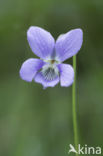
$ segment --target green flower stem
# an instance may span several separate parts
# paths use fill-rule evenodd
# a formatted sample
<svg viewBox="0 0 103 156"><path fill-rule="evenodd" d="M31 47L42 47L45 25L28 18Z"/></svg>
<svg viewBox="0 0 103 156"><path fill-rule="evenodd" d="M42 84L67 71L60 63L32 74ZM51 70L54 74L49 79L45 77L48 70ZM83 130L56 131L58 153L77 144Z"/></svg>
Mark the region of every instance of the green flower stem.
<svg viewBox="0 0 103 156"><path fill-rule="evenodd" d="M74 137L75 148L77 151L78 143L78 135L77 122L76 108L76 56L77 55L73 56L73 61L74 75L74 82L72 88L72 107L73 121ZM76 155L77 156L78 156L77 152Z"/></svg>

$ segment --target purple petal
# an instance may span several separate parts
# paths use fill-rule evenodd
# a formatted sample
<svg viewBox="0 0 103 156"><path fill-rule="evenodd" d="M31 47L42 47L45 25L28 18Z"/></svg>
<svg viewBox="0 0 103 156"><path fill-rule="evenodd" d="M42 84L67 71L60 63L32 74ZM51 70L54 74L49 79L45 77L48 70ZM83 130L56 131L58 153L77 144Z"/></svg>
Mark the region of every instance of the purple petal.
<svg viewBox="0 0 103 156"><path fill-rule="evenodd" d="M31 26L27 32L27 38L30 46L33 52L39 57L43 59L47 59L50 58L51 54L52 55L55 44L55 43L54 39L50 33L43 29L38 27L32 26Z"/></svg>
<svg viewBox="0 0 103 156"><path fill-rule="evenodd" d="M65 34L61 35L59 35L61 36L57 38L59 39L57 39L55 49L56 47L56 52L57 58L61 61L63 61L71 57L77 53L80 49L83 41L83 33L81 29L75 29L73 30L72 30Z"/></svg>
<svg viewBox="0 0 103 156"><path fill-rule="evenodd" d="M35 82L40 83L43 85L44 89L48 87L54 87L55 85L59 83L59 76L57 77L53 80L49 81L45 79L41 72L40 72L36 74L35 79L34 77Z"/></svg>
<svg viewBox="0 0 103 156"><path fill-rule="evenodd" d="M74 71L72 66L67 64L59 64L58 66L60 73L60 82L61 86L67 87L71 85L73 83L74 79Z"/></svg>
<svg viewBox="0 0 103 156"><path fill-rule="evenodd" d="M20 71L20 77L24 80L29 82L32 81L32 80L39 69L43 67L42 66L45 64L42 60L38 59L35 59L31 58L27 60L22 64Z"/></svg>

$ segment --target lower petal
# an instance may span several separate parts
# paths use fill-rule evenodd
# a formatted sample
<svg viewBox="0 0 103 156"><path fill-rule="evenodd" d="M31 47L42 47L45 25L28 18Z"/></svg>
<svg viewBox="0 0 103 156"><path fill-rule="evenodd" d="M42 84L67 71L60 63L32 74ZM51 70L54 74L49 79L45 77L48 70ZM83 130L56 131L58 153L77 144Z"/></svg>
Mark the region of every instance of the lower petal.
<svg viewBox="0 0 103 156"><path fill-rule="evenodd" d="M60 82L61 86L67 87L71 85L73 83L74 79L74 70L72 66L67 64L59 64L58 66L60 73Z"/></svg>
<svg viewBox="0 0 103 156"><path fill-rule="evenodd" d="M58 75L55 79L51 80L46 80L43 74L41 73L43 72L38 72L35 77L35 79L34 77L35 82L40 83L43 85L44 89L48 87L53 87L57 84L59 83L59 77Z"/></svg>
<svg viewBox="0 0 103 156"><path fill-rule="evenodd" d="M30 82L31 82L38 70L40 70L45 63L41 60L39 59L35 59L31 58L27 60L22 64L20 71L20 77L24 80Z"/></svg>

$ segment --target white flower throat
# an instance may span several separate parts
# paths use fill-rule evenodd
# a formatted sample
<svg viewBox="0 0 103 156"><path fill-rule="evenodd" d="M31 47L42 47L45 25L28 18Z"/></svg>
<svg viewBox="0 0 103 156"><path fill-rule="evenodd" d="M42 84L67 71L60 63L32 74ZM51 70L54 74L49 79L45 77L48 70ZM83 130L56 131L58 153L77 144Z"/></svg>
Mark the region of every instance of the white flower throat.
<svg viewBox="0 0 103 156"><path fill-rule="evenodd" d="M59 75L59 71L57 66L58 62L54 60L49 60L45 62L48 62L46 63L48 64L44 65L41 71L42 74L45 79L45 80L50 81L56 79Z"/></svg>

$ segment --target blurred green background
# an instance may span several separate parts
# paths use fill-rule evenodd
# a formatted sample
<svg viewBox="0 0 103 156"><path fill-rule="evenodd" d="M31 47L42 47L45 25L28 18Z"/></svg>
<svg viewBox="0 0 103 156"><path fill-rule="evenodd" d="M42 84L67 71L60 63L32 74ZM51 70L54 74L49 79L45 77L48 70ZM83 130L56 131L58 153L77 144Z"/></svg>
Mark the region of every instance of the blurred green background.
<svg viewBox="0 0 103 156"><path fill-rule="evenodd" d="M32 83L28 83L20 79L19 74L19 70L23 61L32 57L36 57L32 52L28 44L26 36L27 29L32 25L39 26L51 32L56 39L60 33L65 33L71 29L78 28L82 28L84 33L84 40L82 48L78 54L77 59L77 110L79 133L79 142L82 145L94 146L99 146L103 147L103 81L103 0L30 0L0 0L0 156L68 156L69 144L74 144L73 137L72 110L72 87L66 88L61 88L59 85L54 88L50 88L43 90L42 86L33 82ZM65 62L72 64L72 58Z"/></svg>

